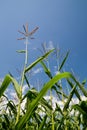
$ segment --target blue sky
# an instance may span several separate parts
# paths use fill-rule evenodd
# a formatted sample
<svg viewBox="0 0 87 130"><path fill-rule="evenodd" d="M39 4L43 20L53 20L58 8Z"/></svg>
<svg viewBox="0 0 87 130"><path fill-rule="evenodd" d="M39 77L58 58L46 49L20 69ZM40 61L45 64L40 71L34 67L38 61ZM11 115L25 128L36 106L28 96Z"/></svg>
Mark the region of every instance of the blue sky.
<svg viewBox="0 0 87 130"><path fill-rule="evenodd" d="M67 68L71 69L72 68L76 75L76 76L80 78L81 80L85 78L87 79L87 0L14 0L16 1L9 0L5 2L1 0L0 3L0 78L2 78L9 72L11 72L14 76L18 76L17 73L17 69L21 68L24 61L24 56L16 53L16 50L23 49L24 49L25 45L24 46L24 41L17 41L17 39L21 36L18 32L18 30L24 31L23 30L22 25L28 22L30 31L34 28L34 27L39 26L39 30L35 33L35 40L30 41L30 43L28 47L29 51L29 62L30 64L33 60L33 59L37 58L38 54L37 50L34 49L37 48L41 48L41 44L45 42L48 43L51 41L53 42L54 46L58 45L61 50L65 52L70 49L70 53L67 64Z"/></svg>

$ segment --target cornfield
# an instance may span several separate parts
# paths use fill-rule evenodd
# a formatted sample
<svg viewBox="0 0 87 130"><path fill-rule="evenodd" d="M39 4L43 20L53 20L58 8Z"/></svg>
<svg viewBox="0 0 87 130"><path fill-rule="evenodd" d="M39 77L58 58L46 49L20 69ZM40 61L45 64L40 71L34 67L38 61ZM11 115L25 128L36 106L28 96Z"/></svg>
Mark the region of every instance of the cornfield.
<svg viewBox="0 0 87 130"><path fill-rule="evenodd" d="M54 75L52 73L47 63L48 62L48 58L51 54L55 52L56 48L49 50L46 52L32 63L28 65L27 58L28 53L27 47L28 39L30 38L34 39L30 36L39 28L37 26L33 31L29 33L28 30L28 25L25 26L23 26L25 33L18 31L22 33L25 37L18 39L19 40L25 39L26 47L26 49L17 51L19 53L24 53L25 55L25 61L23 70L21 74L21 78L20 82L15 78L14 78L12 74L8 74L3 78L5 79L1 82L0 89L0 130L86 130L87 128L87 99L86 101L87 94L87 90L85 86L86 81L81 82L77 80L77 79L72 73L63 71L63 68L69 54L69 52L68 51L62 60L58 68L58 73ZM41 91L37 91L36 87L32 88L31 87L30 82L27 75L34 67L38 65L39 63L42 67L47 78L48 76L49 80L49 81L45 82L41 87ZM14 100L9 99L5 93L8 88L11 84L14 89L17 98L15 103ZM25 83L28 87L28 89L24 95L23 93L23 87ZM67 94L63 89L67 87L65 83L67 83L67 84L69 88L69 94ZM48 91L51 92L49 96L47 95ZM54 91L56 95L55 99L54 97Z"/></svg>

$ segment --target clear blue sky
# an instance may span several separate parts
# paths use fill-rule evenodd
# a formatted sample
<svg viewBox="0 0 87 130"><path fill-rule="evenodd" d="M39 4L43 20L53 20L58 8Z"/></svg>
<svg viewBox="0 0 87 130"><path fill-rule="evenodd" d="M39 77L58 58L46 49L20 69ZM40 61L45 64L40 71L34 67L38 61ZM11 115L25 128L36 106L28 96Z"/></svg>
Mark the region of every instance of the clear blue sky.
<svg viewBox="0 0 87 130"><path fill-rule="evenodd" d="M57 45L66 52L69 48L70 49L70 53L68 61L68 64L69 68L73 68L73 70L77 76L78 76L82 79L87 78L87 0L17 0L11 1L13 0L6 0L8 1L1 0L0 3L0 78L2 78L10 71L13 75L17 76L17 67L19 70L21 66L24 61L24 56L16 54L16 50L23 49L24 49L25 45L24 45L23 41L17 41L17 40L20 36L17 31L19 30L23 30L22 25L26 23L27 21L29 24L29 29L32 30L35 26L39 26L39 30L37 31L35 35L36 39L29 42L32 43L28 46L29 50L29 59L31 63L32 59L36 57L36 53L34 49L35 48L41 48L41 44L44 42L48 42L51 41L55 44L59 44Z"/></svg>

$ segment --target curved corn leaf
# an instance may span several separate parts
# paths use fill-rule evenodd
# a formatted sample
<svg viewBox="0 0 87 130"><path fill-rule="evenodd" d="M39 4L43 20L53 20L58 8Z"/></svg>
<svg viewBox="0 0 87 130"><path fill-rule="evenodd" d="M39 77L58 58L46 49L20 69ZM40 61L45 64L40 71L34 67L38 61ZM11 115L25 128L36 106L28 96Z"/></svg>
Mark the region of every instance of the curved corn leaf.
<svg viewBox="0 0 87 130"><path fill-rule="evenodd" d="M20 86L16 80L10 75L9 74L5 76L4 80L1 85L0 88L0 98L2 96L9 85L11 83L13 83L14 88L18 97L21 98Z"/></svg>
<svg viewBox="0 0 87 130"><path fill-rule="evenodd" d="M9 77L9 75L6 75L3 82L2 83L0 87L0 98L2 96L9 84L10 84L11 80Z"/></svg>
<svg viewBox="0 0 87 130"><path fill-rule="evenodd" d="M15 128L17 130L22 129L24 125L27 121L28 120L30 119L35 107L39 104L38 103L50 88L59 80L63 78L70 78L71 77L72 79L72 75L70 73L66 72L62 73L61 73L57 75L44 85L44 86L38 95L30 104L29 108L24 116L20 119Z"/></svg>
<svg viewBox="0 0 87 130"><path fill-rule="evenodd" d="M54 52L52 51L55 49L51 50L44 55L39 58L30 65L25 69L25 73L35 66L37 64L44 59L52 52Z"/></svg>
<svg viewBox="0 0 87 130"><path fill-rule="evenodd" d="M28 98L30 101L31 103L32 101L33 100L37 97L39 93L34 89L32 89L28 91L24 96L22 100L25 100L23 99ZM47 110L52 110L52 108L50 104L48 104L47 100L43 98L39 101L40 105L42 105L46 110L49 109Z"/></svg>

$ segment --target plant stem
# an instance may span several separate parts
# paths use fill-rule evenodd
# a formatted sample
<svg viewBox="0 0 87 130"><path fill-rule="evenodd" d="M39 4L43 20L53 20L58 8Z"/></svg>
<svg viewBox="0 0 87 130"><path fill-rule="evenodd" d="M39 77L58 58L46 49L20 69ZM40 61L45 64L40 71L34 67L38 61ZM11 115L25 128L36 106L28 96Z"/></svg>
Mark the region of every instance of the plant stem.
<svg viewBox="0 0 87 130"><path fill-rule="evenodd" d="M52 110L51 111L52 118L51 116L52 126L52 130L54 130L54 119L53 112L53 108L52 104L53 106L52 101L52 90L50 90L50 98Z"/></svg>
<svg viewBox="0 0 87 130"><path fill-rule="evenodd" d="M28 60L28 45L27 47L28 43L28 38L26 36L26 41L25 42L26 46L25 53L25 60L24 67L22 72L21 81L20 88L21 96L19 100L18 106L18 110L17 114L16 123L16 125L19 120L21 110L21 106L22 96L22 89L24 81L24 79L25 71Z"/></svg>
<svg viewBox="0 0 87 130"><path fill-rule="evenodd" d="M25 57L25 65L27 65L28 59L28 37L26 37L26 43L25 41L26 46L26 50Z"/></svg>

